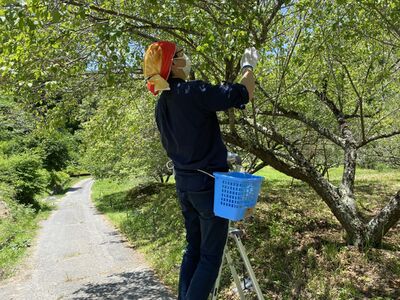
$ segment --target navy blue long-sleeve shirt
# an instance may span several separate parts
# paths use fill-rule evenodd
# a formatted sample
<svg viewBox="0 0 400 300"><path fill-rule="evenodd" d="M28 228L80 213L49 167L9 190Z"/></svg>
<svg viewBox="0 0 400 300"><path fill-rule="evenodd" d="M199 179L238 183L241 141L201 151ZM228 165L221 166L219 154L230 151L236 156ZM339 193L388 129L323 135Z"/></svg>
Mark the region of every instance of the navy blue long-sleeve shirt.
<svg viewBox="0 0 400 300"><path fill-rule="evenodd" d="M222 140L216 112L226 110L233 107L240 108L250 100L246 87L240 84L231 84L213 85L200 81L190 81L186 82L180 79L169 79L170 90L162 92L158 100L156 108L156 122L161 135L162 144L174 164L176 175L176 187L185 189L184 177L199 176L198 169L210 172L227 170L227 150ZM178 176L182 175L182 180Z"/></svg>

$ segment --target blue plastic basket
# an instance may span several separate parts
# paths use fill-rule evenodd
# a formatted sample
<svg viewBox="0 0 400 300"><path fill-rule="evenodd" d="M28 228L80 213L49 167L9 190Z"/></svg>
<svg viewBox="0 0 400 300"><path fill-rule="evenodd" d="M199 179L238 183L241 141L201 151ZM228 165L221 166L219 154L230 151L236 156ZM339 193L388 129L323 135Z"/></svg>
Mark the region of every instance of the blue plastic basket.
<svg viewBox="0 0 400 300"><path fill-rule="evenodd" d="M263 177L257 176L251 174L238 172L214 172L215 180L214 207L214 212L217 216L234 221L238 221L243 219L247 208L255 207L260 190Z"/></svg>

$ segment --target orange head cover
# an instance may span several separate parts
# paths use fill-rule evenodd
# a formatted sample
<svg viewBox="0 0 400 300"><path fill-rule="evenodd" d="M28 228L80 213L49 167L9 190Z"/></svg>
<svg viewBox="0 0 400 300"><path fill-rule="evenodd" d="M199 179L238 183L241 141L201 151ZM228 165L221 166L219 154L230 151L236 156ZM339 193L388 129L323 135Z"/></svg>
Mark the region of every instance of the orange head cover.
<svg viewBox="0 0 400 300"><path fill-rule="evenodd" d="M170 74L172 64L176 49L176 45L174 43L166 41L160 41L151 44L148 48L145 54L144 59L144 76L147 81L147 89L155 95L157 95L159 91L168 90L170 89L167 80Z"/></svg>

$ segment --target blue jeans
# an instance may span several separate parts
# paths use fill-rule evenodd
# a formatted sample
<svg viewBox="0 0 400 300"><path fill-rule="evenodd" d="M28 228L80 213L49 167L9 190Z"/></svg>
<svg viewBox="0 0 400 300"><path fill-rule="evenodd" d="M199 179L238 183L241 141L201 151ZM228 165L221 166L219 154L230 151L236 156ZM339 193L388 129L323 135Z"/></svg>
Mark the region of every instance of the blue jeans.
<svg viewBox="0 0 400 300"><path fill-rule="evenodd" d="M213 287L218 274L226 241L228 229L228 220L215 216L213 212L214 192L214 188L201 191L184 191L177 189L178 196L185 222L187 246L182 261L179 282L179 293L178 300L206 300L210 293Z"/></svg>

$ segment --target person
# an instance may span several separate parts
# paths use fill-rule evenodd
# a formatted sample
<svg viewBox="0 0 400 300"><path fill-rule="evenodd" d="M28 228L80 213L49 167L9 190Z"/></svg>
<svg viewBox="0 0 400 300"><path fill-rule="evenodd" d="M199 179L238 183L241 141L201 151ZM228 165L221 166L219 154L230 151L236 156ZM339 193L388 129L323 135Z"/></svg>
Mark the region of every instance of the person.
<svg viewBox="0 0 400 300"><path fill-rule="evenodd" d="M179 279L178 300L206 300L210 293L216 280L221 262L228 231L228 220L215 216L213 211L214 191L214 182L212 176L206 175L215 172L228 172L227 157L227 150L222 140L216 112L226 110L230 108L243 108L253 96L255 84L255 79L252 71L258 61L258 55L255 48L246 49L241 61L243 75L240 83L228 83L213 85L199 80L187 81L191 68L191 64L183 49L174 43L166 41L160 41L150 45L145 53L144 62L144 74L149 91L156 95L161 91L156 107L155 114L157 126L160 132L162 144L174 165L176 188L179 201L185 224L187 245L182 260Z"/></svg>

